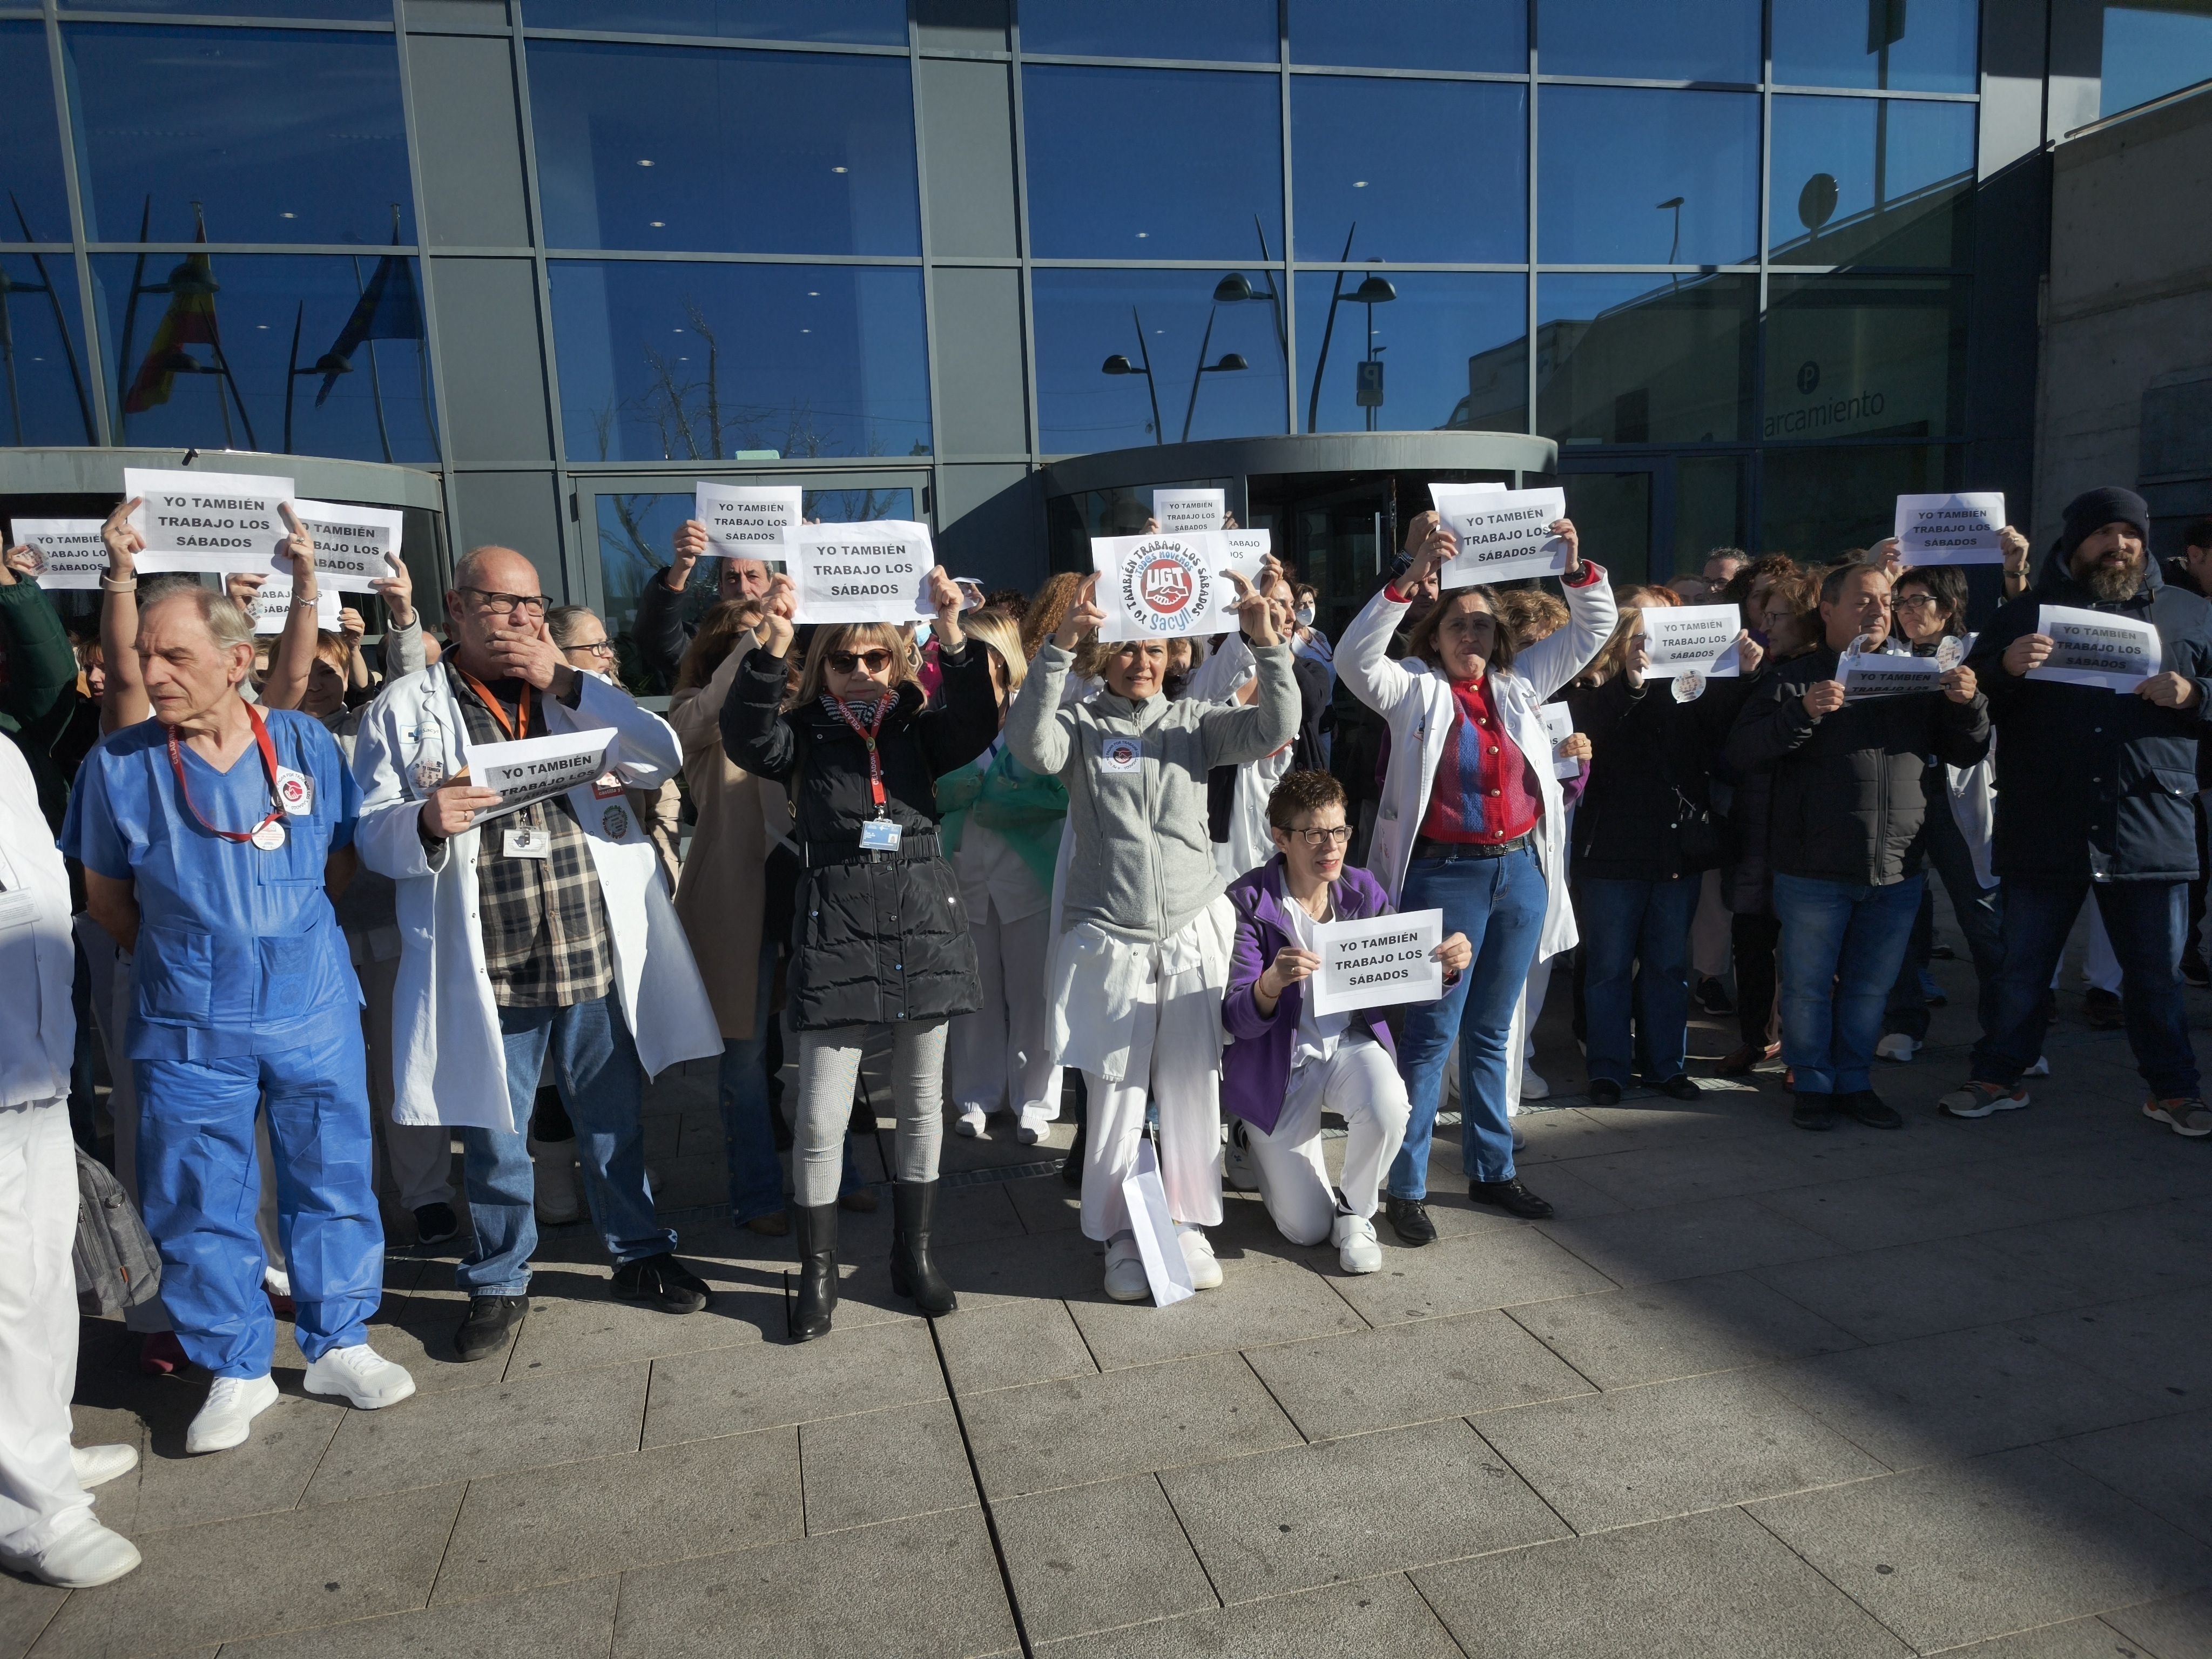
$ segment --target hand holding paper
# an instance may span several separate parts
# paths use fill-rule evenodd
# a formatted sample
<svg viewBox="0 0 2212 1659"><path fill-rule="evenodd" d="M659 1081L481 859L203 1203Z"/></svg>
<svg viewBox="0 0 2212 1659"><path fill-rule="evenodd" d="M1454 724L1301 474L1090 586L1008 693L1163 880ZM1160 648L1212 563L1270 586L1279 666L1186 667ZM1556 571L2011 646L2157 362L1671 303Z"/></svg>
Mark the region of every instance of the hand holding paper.
<svg viewBox="0 0 2212 1659"><path fill-rule="evenodd" d="M609 770L610 750L618 735L611 727L470 746L468 771L481 787L496 795L496 805L482 811L482 820L499 817L593 781Z"/></svg>
<svg viewBox="0 0 2212 1659"><path fill-rule="evenodd" d="M1322 960L1314 977L1312 1008L1319 1015L1407 1002L1432 1000L1443 994L1442 910L1430 909L1321 925L1314 930L1316 950Z"/></svg>
<svg viewBox="0 0 2212 1659"><path fill-rule="evenodd" d="M2117 692L2133 691L2157 673L2162 649L2154 625L2111 612L2044 604L2039 610L2036 646L2023 649L2027 641L2016 641L2006 650L2007 672L2024 672L2027 678L2106 689ZM2023 670L2013 670L2015 652L2025 663Z"/></svg>

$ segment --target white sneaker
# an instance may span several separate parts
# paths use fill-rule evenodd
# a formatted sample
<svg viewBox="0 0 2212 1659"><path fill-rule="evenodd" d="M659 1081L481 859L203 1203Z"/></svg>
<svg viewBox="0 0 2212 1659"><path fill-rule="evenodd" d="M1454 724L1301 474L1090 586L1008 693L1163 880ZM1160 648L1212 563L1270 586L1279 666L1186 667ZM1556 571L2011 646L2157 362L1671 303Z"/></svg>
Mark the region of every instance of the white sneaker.
<svg viewBox="0 0 2212 1659"><path fill-rule="evenodd" d="M1335 1216L1332 1230L1332 1242L1339 1250L1340 1269L1348 1275L1367 1274L1378 1271L1383 1261L1372 1220L1341 1211Z"/></svg>
<svg viewBox="0 0 2212 1659"><path fill-rule="evenodd" d="M1223 1282L1222 1271L1206 1234L1195 1226L1178 1224L1178 1239L1194 1289L1204 1291L1219 1287Z"/></svg>
<svg viewBox="0 0 2212 1659"><path fill-rule="evenodd" d="M987 1115L981 1109L971 1106L962 1109L956 1119L954 1126L956 1133L964 1137L975 1138L981 1136L986 1125Z"/></svg>
<svg viewBox="0 0 2212 1659"><path fill-rule="evenodd" d="M2046 1077L2051 1075L2051 1066L2046 1056L2039 1056L2034 1064L2027 1069L2021 1075L2029 1077Z"/></svg>
<svg viewBox="0 0 2212 1659"><path fill-rule="evenodd" d="M1231 1119L1229 1123L1224 1153L1224 1175L1227 1184L1235 1190L1249 1192L1259 1190L1259 1177L1249 1148L1248 1131L1242 1120Z"/></svg>
<svg viewBox="0 0 2212 1659"><path fill-rule="evenodd" d="M543 1143L532 1136L526 1145L534 1166L536 1218L542 1224L556 1226L577 1221L584 1212L577 1178L574 1141Z"/></svg>
<svg viewBox="0 0 2212 1659"><path fill-rule="evenodd" d="M1122 1234L1109 1243L1105 1257L1104 1292L1111 1300L1131 1304L1146 1299L1152 1292L1139 1245L1133 1234Z"/></svg>
<svg viewBox="0 0 2212 1659"><path fill-rule="evenodd" d="M1022 1109L1017 1122L1016 1135L1020 1144L1031 1146L1039 1144L1046 1138L1053 1120L1046 1108L1040 1106L1029 1106Z"/></svg>
<svg viewBox="0 0 2212 1659"><path fill-rule="evenodd" d="M406 1369L380 1356L367 1342L331 1350L307 1365L303 1382L304 1390L312 1394L343 1396L358 1409L378 1410L407 1398L416 1391L416 1383Z"/></svg>
<svg viewBox="0 0 2212 1659"><path fill-rule="evenodd" d="M287 1270L265 1264L264 1278L264 1291L271 1297L289 1297L292 1294L290 1281Z"/></svg>
<svg viewBox="0 0 2212 1659"><path fill-rule="evenodd" d="M0 1550L0 1563L56 1586L71 1589L97 1587L121 1577L141 1565L141 1553L130 1540L100 1523L88 1506L76 1512L82 1519L65 1523L65 1529L42 1550L26 1553Z"/></svg>
<svg viewBox="0 0 2212 1659"><path fill-rule="evenodd" d="M125 1443L71 1448L73 1470L80 1486L88 1490L111 1481L137 1467L140 1460L137 1447Z"/></svg>
<svg viewBox="0 0 2212 1659"><path fill-rule="evenodd" d="M1551 1092L1547 1081L1524 1065L1522 1078L1521 1097L1525 1099L1547 1099Z"/></svg>
<svg viewBox="0 0 2212 1659"><path fill-rule="evenodd" d="M188 1426L185 1442L186 1452L196 1455L228 1449L243 1443L249 1437L252 1419L279 1401L279 1390L266 1373L255 1378L216 1377L211 1384L204 1404Z"/></svg>
<svg viewBox="0 0 2212 1659"><path fill-rule="evenodd" d="M1879 1058L1901 1063L1910 1063L1921 1044L1906 1034L1899 1032L1885 1035L1877 1044L1875 1053Z"/></svg>

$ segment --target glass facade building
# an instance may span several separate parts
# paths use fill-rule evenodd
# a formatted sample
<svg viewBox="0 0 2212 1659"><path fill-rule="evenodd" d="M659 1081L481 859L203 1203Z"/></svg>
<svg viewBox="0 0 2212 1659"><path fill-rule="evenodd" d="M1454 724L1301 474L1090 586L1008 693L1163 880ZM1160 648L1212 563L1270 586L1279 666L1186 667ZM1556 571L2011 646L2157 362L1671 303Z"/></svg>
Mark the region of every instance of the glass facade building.
<svg viewBox="0 0 2212 1659"><path fill-rule="evenodd" d="M16 450L234 448L416 469L435 476L445 542L513 541L620 627L702 476L804 483L817 515L923 518L964 570L1024 585L1126 506L1126 491L1054 492L1059 459L1225 441L1408 432L1522 434L1557 445L1548 471L1616 569L1662 574L1718 543L1825 554L1875 536L1898 490L2028 485L2045 143L2061 52L2112 53L2114 85L2151 84L2196 37L2186 26L2080 0L0 0L0 284L8 397L0 442ZM1292 551L1332 559L1339 522L1389 533L1351 472L1297 483L1237 481L1251 518L1297 529ZM27 500L0 456L0 508Z"/></svg>

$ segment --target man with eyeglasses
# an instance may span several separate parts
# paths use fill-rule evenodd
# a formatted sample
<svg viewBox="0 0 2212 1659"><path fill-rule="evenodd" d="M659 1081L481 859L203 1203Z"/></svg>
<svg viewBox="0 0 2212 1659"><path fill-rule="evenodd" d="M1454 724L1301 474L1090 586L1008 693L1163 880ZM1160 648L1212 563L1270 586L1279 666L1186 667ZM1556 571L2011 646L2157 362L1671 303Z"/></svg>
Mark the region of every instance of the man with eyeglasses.
<svg viewBox="0 0 2212 1659"><path fill-rule="evenodd" d="M682 1315L705 1306L708 1288L674 1257L675 1233L657 1223L644 1168L641 1082L680 1060L720 1055L722 1042L694 960L657 869L655 852L626 789L657 790L681 763L674 733L617 687L568 663L550 634L537 570L516 550L484 546L461 560L445 601L451 642L441 661L390 685L369 709L356 743L355 770L364 797L358 840L364 862L397 880L403 952L395 994L396 1120L459 1127L475 1241L455 1275L471 1303L454 1341L464 1361L502 1352L526 1316L530 1256L537 1240L533 1169L526 1139L532 1104L547 1056L576 1135L586 1203L614 1267L613 1295ZM499 816L501 797L470 780L469 756L482 745L612 729L611 774Z"/></svg>
<svg viewBox="0 0 2212 1659"><path fill-rule="evenodd" d="M685 617L684 599L696 565L706 554L710 542L704 522L695 519L685 521L674 534L672 565L656 573L641 592L631 629L641 663L665 685L672 686L697 624ZM748 557L716 558L716 601L762 599L768 591L770 572L763 562Z"/></svg>

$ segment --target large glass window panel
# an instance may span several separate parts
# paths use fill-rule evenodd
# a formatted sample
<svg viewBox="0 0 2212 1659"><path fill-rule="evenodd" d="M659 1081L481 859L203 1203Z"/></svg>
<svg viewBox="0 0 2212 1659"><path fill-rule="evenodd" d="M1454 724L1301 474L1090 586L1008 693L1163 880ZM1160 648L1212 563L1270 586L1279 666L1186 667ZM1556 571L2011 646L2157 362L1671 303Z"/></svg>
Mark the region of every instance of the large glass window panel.
<svg viewBox="0 0 2212 1659"><path fill-rule="evenodd" d="M2201 4L2164 7L2106 6L2103 13L2100 115L2113 114L2212 77L2212 7Z"/></svg>
<svg viewBox="0 0 2212 1659"><path fill-rule="evenodd" d="M1041 268L1034 272L1036 362L1041 441L1047 453L1080 453L1190 440L1281 433L1285 429L1282 313L1264 275L1213 270L1131 271Z"/></svg>
<svg viewBox="0 0 2212 1659"><path fill-rule="evenodd" d="M390 33L74 25L64 30L90 238L107 240L190 240L201 231L216 241L385 243L413 240L411 195L394 38Z"/></svg>
<svg viewBox="0 0 2212 1659"><path fill-rule="evenodd" d="M1279 82L1263 75L1030 64L1024 71L1029 214L1033 253L1043 258L1280 258L1282 251Z"/></svg>
<svg viewBox="0 0 2212 1659"><path fill-rule="evenodd" d="M1726 264L1753 261L1758 251L1759 98L1751 94L1546 85L1538 94L1540 114L1538 256L1546 264Z"/></svg>
<svg viewBox="0 0 2212 1659"><path fill-rule="evenodd" d="M8 91L0 100L0 184L12 198L0 218L0 241L69 241L71 234L61 161L59 136L52 96L52 76L45 26L35 21L0 22L0 82Z"/></svg>
<svg viewBox="0 0 2212 1659"><path fill-rule="evenodd" d="M415 260L368 251L359 256L252 255L163 252L96 255L91 267L119 441L130 446L228 447L398 462L436 461L438 454Z"/></svg>
<svg viewBox="0 0 2212 1659"><path fill-rule="evenodd" d="M1706 559L1717 548L1745 545L1743 473L1746 461L1737 455L1682 458L1674 464L1674 513L1673 573L1700 573Z"/></svg>
<svg viewBox="0 0 2212 1659"><path fill-rule="evenodd" d="M1770 278L1763 436L1771 441L1846 437L1941 438L1963 432L1967 285L1964 280L1828 276Z"/></svg>
<svg viewBox="0 0 2212 1659"><path fill-rule="evenodd" d="M1747 275L1671 277L1662 274L1548 274L1539 278L1537 357L1538 430L1565 445L1730 441L1750 437L1757 278Z"/></svg>
<svg viewBox="0 0 2212 1659"><path fill-rule="evenodd" d="M1700 0L1695 4L1659 4L1649 0L1538 0L1538 67L1541 73L1644 79L1755 82L1760 79L1760 0Z"/></svg>
<svg viewBox="0 0 2212 1659"><path fill-rule="evenodd" d="M1637 467L1632 461L1625 471L1565 470L1556 481L1565 490L1566 513L1576 525L1582 550L1617 584L1639 583L1652 576L1654 473L1649 467Z"/></svg>
<svg viewBox="0 0 2212 1659"><path fill-rule="evenodd" d="M1455 429L1527 431L1526 279L1519 274L1347 271L1339 274L1307 271L1297 278L1300 429L1347 431L1367 429L1370 410L1358 402L1363 362L1381 364L1382 403L1373 410L1376 430ZM1370 306L1354 301L1364 283L1382 283L1395 297Z"/></svg>
<svg viewBox="0 0 2212 1659"><path fill-rule="evenodd" d="M1977 89L1978 0L1870 0L1864 5L1836 3L1836 0L1772 0L1772 74L1776 83L1917 91L1972 92Z"/></svg>
<svg viewBox="0 0 2212 1659"><path fill-rule="evenodd" d="M1233 61L1275 61L1279 55L1275 0L1209 0L1195 6L1184 0L1022 0L1019 15L1023 50L1028 52L1094 56Z"/></svg>
<svg viewBox="0 0 2212 1659"><path fill-rule="evenodd" d="M390 23L392 9L380 0L58 0L61 12L82 11L287 18L314 21L364 21Z"/></svg>
<svg viewBox="0 0 2212 1659"><path fill-rule="evenodd" d="M1761 494L1759 551L1785 551L1808 562L1831 562L1854 548L1866 548L1892 532L1895 495L1944 491L1972 487L1960 477L1960 449L1948 446L1875 445L1832 447L1778 447L1762 452L1763 489Z"/></svg>
<svg viewBox="0 0 2212 1659"><path fill-rule="evenodd" d="M1526 88L1509 83L1299 76L1291 82L1297 256L1310 260L1370 259L1446 263L1517 263L1526 258Z"/></svg>
<svg viewBox="0 0 2212 1659"><path fill-rule="evenodd" d="M1772 258L1778 263L1960 266L1969 262L1978 106L1965 103L1786 95L1773 99L1770 220Z"/></svg>
<svg viewBox="0 0 2212 1659"><path fill-rule="evenodd" d="M907 34L905 0L525 0L525 25L534 27L836 43L906 45Z"/></svg>
<svg viewBox="0 0 2212 1659"><path fill-rule="evenodd" d="M1357 7L1338 0L1290 0L1289 44L1292 62L1312 64L1524 73L1528 65L1525 0L1396 0L1387 7Z"/></svg>
<svg viewBox="0 0 2212 1659"><path fill-rule="evenodd" d="M554 261L551 284L566 452L571 460L685 460L922 454L931 448L927 369L920 270L910 268L632 262Z"/></svg>
<svg viewBox="0 0 2212 1659"><path fill-rule="evenodd" d="M902 58L637 46L533 40L527 51L541 195L549 242L561 247L831 254L919 254L920 237L909 64Z"/></svg>
<svg viewBox="0 0 2212 1659"><path fill-rule="evenodd" d="M16 253L0 256L0 445L88 445L97 441L80 317L76 267L71 255Z"/></svg>

